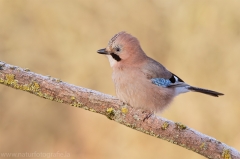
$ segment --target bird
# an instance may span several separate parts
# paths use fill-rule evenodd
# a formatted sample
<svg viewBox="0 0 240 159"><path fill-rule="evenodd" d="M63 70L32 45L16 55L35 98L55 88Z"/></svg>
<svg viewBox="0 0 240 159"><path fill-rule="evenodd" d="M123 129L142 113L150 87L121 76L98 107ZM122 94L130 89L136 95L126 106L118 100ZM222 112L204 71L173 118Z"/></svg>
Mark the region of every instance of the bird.
<svg viewBox="0 0 240 159"><path fill-rule="evenodd" d="M165 68L162 64L151 58L147 56L141 47L138 39L125 31L121 31L113 36L108 43L107 47L96 51L100 54L106 55L112 68L112 79L114 83L117 98L133 107L145 109L150 111L156 113L162 112L173 100L177 95L188 92L197 92L205 94L216 97L220 96L225 94L214 91L206 89L195 87L190 85L186 83L180 78Z"/></svg>

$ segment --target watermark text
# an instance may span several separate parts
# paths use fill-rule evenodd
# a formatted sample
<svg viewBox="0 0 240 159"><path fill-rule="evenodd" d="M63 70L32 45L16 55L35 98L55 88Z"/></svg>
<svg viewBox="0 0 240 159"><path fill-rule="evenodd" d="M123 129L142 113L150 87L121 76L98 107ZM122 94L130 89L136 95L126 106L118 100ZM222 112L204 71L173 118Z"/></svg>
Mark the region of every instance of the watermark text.
<svg viewBox="0 0 240 159"><path fill-rule="evenodd" d="M68 158L70 157L70 153L68 152L59 152L61 151L53 152L40 152L34 151L36 152L20 152L22 153L18 152L14 153L6 152L1 152L0 154L0 158Z"/></svg>

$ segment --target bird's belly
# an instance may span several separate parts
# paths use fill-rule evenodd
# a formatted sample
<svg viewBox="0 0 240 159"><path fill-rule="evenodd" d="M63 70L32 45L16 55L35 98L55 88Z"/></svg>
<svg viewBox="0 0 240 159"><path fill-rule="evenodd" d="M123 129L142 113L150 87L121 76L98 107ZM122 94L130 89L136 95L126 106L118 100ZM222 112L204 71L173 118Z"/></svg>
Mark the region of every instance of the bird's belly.
<svg viewBox="0 0 240 159"><path fill-rule="evenodd" d="M138 79L133 82L117 81L119 82L114 81L116 90L116 94L119 99L125 102L134 107L137 107L147 109L153 111L158 112L164 109L172 100L174 96L174 90L169 88L165 88L154 85L150 80L146 79ZM125 79L120 79L123 80Z"/></svg>

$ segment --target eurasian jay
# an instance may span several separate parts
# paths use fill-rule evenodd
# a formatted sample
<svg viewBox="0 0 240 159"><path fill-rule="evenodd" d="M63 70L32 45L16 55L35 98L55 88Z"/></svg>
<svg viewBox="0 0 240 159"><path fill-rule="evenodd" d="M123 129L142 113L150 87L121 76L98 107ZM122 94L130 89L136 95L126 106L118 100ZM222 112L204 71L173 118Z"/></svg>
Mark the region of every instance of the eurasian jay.
<svg viewBox="0 0 240 159"><path fill-rule="evenodd" d="M96 51L100 54L106 54L113 70L112 77L114 84L115 84L116 94L119 99L129 104L134 107L144 108L145 109L156 112L160 112L166 108L173 99L176 96L182 93L190 92L190 91L203 93L212 96L217 97L224 94L214 91L196 87L194 87L186 83L180 78L176 75L167 70L163 65L151 58L146 55L144 51L143 51L137 38L123 31L113 36L110 40L106 48Z"/></svg>

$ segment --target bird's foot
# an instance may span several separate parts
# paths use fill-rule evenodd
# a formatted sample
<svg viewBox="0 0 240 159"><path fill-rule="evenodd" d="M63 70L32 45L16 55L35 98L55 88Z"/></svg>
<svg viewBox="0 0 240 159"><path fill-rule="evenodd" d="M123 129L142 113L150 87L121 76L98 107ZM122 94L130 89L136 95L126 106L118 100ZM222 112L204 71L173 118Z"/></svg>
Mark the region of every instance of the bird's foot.
<svg viewBox="0 0 240 159"><path fill-rule="evenodd" d="M145 113L149 113L144 117L143 122L148 119L153 115L154 115L154 111L149 111L151 112L142 112Z"/></svg>

